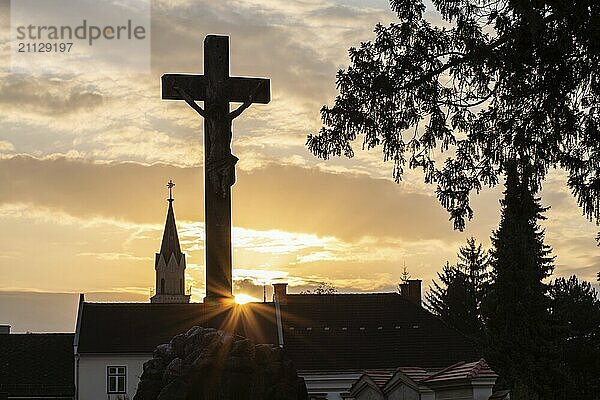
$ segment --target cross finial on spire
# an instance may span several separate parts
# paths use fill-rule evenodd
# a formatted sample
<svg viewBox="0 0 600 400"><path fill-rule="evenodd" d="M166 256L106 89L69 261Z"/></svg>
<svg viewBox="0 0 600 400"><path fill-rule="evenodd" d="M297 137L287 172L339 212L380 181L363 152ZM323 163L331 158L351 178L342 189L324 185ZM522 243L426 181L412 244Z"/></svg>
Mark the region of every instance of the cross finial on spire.
<svg viewBox="0 0 600 400"><path fill-rule="evenodd" d="M169 191L169 196L168 201L170 202L174 201L174 200L172 196L172 189L175 185L173 181L171 180L169 180L168 184L166 186L168 187Z"/></svg>

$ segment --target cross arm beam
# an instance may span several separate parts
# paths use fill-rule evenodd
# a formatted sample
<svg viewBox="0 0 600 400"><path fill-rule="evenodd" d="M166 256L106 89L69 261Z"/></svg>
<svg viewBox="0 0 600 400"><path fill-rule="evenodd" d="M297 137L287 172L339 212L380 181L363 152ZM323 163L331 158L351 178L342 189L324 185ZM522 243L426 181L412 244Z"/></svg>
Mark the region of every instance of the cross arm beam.
<svg viewBox="0 0 600 400"><path fill-rule="evenodd" d="M253 93L252 103L267 104L271 101L270 88L270 80L263 78L233 77L229 77L225 84L228 102L245 103ZM161 77L162 97L163 100L184 100L175 87L179 87L197 101L202 101L206 100L207 78L203 75L175 74L165 74ZM256 89L260 83L262 83L258 89Z"/></svg>

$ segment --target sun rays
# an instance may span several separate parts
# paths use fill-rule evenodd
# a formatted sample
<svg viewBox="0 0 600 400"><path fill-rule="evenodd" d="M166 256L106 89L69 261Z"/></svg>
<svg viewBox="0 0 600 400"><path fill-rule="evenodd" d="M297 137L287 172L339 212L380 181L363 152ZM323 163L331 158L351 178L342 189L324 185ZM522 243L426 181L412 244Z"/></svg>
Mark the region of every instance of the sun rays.
<svg viewBox="0 0 600 400"><path fill-rule="evenodd" d="M254 297L247 294L239 293L241 294L236 294L234 298L235 303L239 305L243 305L252 302L259 302L260 300Z"/></svg>

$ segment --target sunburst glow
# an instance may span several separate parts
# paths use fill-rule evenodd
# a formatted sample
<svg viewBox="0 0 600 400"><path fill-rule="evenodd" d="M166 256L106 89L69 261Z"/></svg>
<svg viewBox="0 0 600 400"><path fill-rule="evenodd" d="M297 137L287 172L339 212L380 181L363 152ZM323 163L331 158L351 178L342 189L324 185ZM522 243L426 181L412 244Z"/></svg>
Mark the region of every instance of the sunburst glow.
<svg viewBox="0 0 600 400"><path fill-rule="evenodd" d="M241 293L243 294L236 294L235 297L235 302L238 304L245 304L251 302L259 302L260 300L252 296L245 294Z"/></svg>

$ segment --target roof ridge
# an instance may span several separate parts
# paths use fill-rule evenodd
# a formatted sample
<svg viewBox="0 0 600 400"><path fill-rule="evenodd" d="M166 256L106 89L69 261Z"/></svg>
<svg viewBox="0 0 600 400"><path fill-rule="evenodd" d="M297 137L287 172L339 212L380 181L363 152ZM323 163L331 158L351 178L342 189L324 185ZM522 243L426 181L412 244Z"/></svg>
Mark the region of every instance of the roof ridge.
<svg viewBox="0 0 600 400"><path fill-rule="evenodd" d="M422 381L426 381L430 379L434 378L450 370L463 365L467 363L464 361L460 361L458 362L430 375L427 377L421 380Z"/></svg>
<svg viewBox="0 0 600 400"><path fill-rule="evenodd" d="M287 296L330 296L351 295L395 295L401 297L400 293L394 292L345 292L343 293L287 293Z"/></svg>
<svg viewBox="0 0 600 400"><path fill-rule="evenodd" d="M186 307L191 306L216 306L211 303L198 302L182 303L153 303L142 301L103 302L104 301L85 301L84 304L87 305L97 305L120 306L136 306L159 307L165 307L182 306ZM269 304L275 304L269 301L265 302L261 301L256 301L254 302L249 302L244 304L262 304L260 305Z"/></svg>
<svg viewBox="0 0 600 400"><path fill-rule="evenodd" d="M164 303L155 303L141 302L143 301L138 302L128 301L119 302L113 301L114 302L93 301L85 301L84 304L91 305L127 305L131 306L142 305L161 305ZM179 303L174 303L177 304ZM190 303L185 303L188 304ZM196 304L198 303L193 303Z"/></svg>
<svg viewBox="0 0 600 400"><path fill-rule="evenodd" d="M62 336L73 335L76 333L72 332L34 332L24 333L18 332L12 333L0 336L0 338L3 337L25 336L43 336L41 335L48 336L52 335L57 336Z"/></svg>

